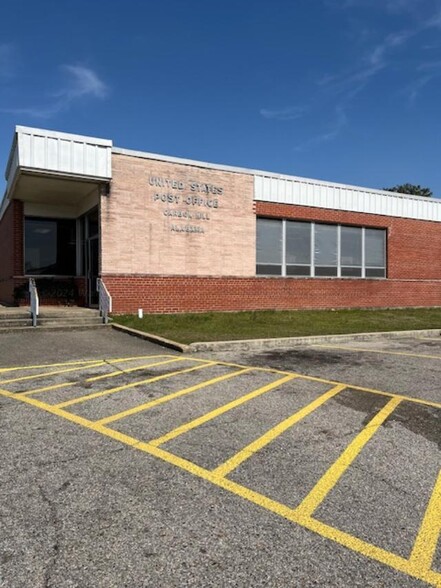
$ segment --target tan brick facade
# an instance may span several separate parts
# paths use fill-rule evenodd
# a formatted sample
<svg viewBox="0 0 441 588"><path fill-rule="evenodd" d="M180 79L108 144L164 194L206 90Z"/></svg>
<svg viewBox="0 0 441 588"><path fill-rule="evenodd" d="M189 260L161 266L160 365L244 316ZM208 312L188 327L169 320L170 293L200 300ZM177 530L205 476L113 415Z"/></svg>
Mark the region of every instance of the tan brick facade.
<svg viewBox="0 0 441 588"><path fill-rule="evenodd" d="M253 176L247 175L118 154L114 154L112 162L113 168L113 179L109 196L102 196L101 203L102 273L106 274L212 276L252 276L255 272L255 218L253 212Z"/></svg>

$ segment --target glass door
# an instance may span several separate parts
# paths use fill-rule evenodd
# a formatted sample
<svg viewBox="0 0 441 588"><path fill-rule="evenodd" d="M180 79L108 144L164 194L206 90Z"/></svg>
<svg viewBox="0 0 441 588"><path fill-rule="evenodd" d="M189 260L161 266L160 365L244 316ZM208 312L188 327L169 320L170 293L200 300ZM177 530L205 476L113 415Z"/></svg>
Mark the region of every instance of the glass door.
<svg viewBox="0 0 441 588"><path fill-rule="evenodd" d="M88 305L91 307L98 307L97 279L99 275L99 240L98 236L87 238L87 250L88 264L87 270L88 298Z"/></svg>
<svg viewBox="0 0 441 588"><path fill-rule="evenodd" d="M84 251L85 255L84 264L87 287L87 303L89 307L97 307L99 302L97 288L97 278L99 277L100 263L99 216L97 207L84 216Z"/></svg>

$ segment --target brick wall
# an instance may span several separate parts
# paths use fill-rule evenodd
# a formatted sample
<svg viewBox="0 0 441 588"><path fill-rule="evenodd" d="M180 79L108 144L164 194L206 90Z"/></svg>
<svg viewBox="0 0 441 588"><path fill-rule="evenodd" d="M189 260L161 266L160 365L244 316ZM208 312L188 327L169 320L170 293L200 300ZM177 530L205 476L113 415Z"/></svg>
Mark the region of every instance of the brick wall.
<svg viewBox="0 0 441 588"><path fill-rule="evenodd" d="M141 307L146 312L189 312L276 309L372 308L441 306L441 223L323 209L259 202L255 202L255 213L260 216L316 221L382 228L388 229L388 279L336 279L212 276L148 275L110 274L104 275L104 279L113 297L113 308L116 313L132 313Z"/></svg>
<svg viewBox="0 0 441 588"><path fill-rule="evenodd" d="M252 177L244 175L119 155L114 157L115 176L110 197L102 197L102 275L113 297L114 313L134 312L141 307L147 312L186 312L276 309L401 307L412 306L441 306L441 223L307 207L252 201ZM262 216L385 228L388 232L388 280L255 277L255 214ZM153 200L158 188L148 183L151 176L184 182L185 190L169 188L170 193L187 194L190 181L210 183L223 188L219 209L211 213L210 220L191 219L192 224L205 227L203 234L171 232L169 224L186 225L190 220L166 216L165 210L185 210L187 205L162 203ZM23 278L12 278L23 274L23 204L19 201L12 201L0 222L0 301L12 303L14 286L23 283ZM205 209L195 206L193 210Z"/></svg>
<svg viewBox="0 0 441 588"><path fill-rule="evenodd" d="M9 205L0 222L0 301L9 304L14 303L13 292L15 284L13 276L23 275L23 203L14 199Z"/></svg>
<svg viewBox="0 0 441 588"><path fill-rule="evenodd" d="M277 309L373 308L394 307L441 306L441 280L385 280L266 278L153 276L105 275L104 280L113 298L113 312L118 313L134 313L140 307L146 312L159 313Z"/></svg>

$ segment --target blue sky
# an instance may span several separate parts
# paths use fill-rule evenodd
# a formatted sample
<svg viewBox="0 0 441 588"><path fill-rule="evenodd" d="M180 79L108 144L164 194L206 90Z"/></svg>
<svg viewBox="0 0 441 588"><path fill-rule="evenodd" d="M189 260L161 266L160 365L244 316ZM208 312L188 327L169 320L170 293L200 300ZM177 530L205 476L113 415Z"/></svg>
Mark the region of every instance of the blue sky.
<svg viewBox="0 0 441 588"><path fill-rule="evenodd" d="M409 182L428 186L441 197L441 0L210 0L74 0L38 0L9 3L0 20L0 163L4 171L15 124L20 124L112 139L115 146L378 188Z"/></svg>

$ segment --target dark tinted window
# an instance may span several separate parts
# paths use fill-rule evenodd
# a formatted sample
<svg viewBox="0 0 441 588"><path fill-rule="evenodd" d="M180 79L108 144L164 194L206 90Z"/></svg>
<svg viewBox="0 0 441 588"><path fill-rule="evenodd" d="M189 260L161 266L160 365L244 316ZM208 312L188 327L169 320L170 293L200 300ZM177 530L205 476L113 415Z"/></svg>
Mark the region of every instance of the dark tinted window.
<svg viewBox="0 0 441 588"><path fill-rule="evenodd" d="M76 275L76 221L71 219L57 219L25 218L25 273L37 275Z"/></svg>
<svg viewBox="0 0 441 588"><path fill-rule="evenodd" d="M256 270L258 274L282 275L282 221L269 219L257 219L257 266Z"/></svg>
<svg viewBox="0 0 441 588"><path fill-rule="evenodd" d="M385 268L385 238L386 234L384 230L378 229L371 229L365 228L365 261L366 267L376 267Z"/></svg>

